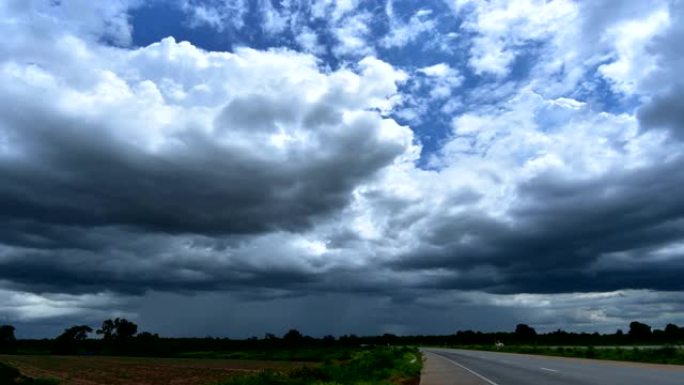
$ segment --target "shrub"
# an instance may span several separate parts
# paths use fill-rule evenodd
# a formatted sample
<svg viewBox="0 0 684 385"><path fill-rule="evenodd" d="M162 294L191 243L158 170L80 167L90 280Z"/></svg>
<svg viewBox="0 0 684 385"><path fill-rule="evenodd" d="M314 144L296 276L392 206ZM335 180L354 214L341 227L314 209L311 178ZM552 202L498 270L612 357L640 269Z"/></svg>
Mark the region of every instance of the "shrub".
<svg viewBox="0 0 684 385"><path fill-rule="evenodd" d="M21 375L18 369L2 363L0 363L0 384L13 384L17 378L19 378Z"/></svg>
<svg viewBox="0 0 684 385"><path fill-rule="evenodd" d="M35 379L31 378L21 375L19 370L9 365L0 362L0 384L5 385L19 384L26 385L57 385L61 382L56 379L49 379L45 378L41 379Z"/></svg>

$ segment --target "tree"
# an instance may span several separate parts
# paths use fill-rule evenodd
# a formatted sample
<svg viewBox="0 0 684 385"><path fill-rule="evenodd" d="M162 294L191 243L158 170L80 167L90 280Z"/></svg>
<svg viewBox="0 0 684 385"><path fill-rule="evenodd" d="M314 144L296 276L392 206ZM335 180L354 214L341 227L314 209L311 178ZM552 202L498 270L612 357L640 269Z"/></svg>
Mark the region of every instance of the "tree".
<svg viewBox="0 0 684 385"><path fill-rule="evenodd" d="M4 325L0 326L0 343L12 343L16 341L16 339L14 333L16 329L13 326L9 325Z"/></svg>
<svg viewBox="0 0 684 385"><path fill-rule="evenodd" d="M651 327L649 325L635 321L632 321L629 326L630 328L628 334L632 340L641 342L649 340L652 334Z"/></svg>
<svg viewBox="0 0 684 385"><path fill-rule="evenodd" d="M389 345L393 344L397 340L397 336L393 334L388 333L384 333L380 338L380 342L385 345Z"/></svg>
<svg viewBox="0 0 684 385"><path fill-rule="evenodd" d="M114 321L110 319L106 319L108 320L103 321L101 328L96 331L96 334L101 335L102 335L104 340L111 340L115 339L113 337L115 333L115 328Z"/></svg>
<svg viewBox="0 0 684 385"><path fill-rule="evenodd" d="M304 341L304 337L299 331L295 329L291 329L283 336L282 340L285 345L300 345Z"/></svg>
<svg viewBox="0 0 684 385"><path fill-rule="evenodd" d="M92 333L93 329L86 325L75 325L65 330L61 335L57 337L57 340L73 341L77 342L87 339L88 333Z"/></svg>
<svg viewBox="0 0 684 385"><path fill-rule="evenodd" d="M135 338L139 341L148 343L150 342L154 342L159 340L159 335L156 333L153 334L147 331L139 333Z"/></svg>
<svg viewBox="0 0 684 385"><path fill-rule="evenodd" d="M15 330L14 326L8 325L0 325L0 352L10 352L14 350L16 342L16 339L14 334Z"/></svg>
<svg viewBox="0 0 684 385"><path fill-rule="evenodd" d="M130 339L136 335L138 327L136 324L123 318L117 318L113 320L109 319L104 321L101 328L96 331L97 334L102 335L104 340L121 342Z"/></svg>
<svg viewBox="0 0 684 385"><path fill-rule="evenodd" d="M283 336L283 340L288 341L298 341L303 339L303 335L297 330L295 329L291 329Z"/></svg>
<svg viewBox="0 0 684 385"><path fill-rule="evenodd" d="M132 322L125 319L117 319L118 323L115 321L116 329L116 335L118 339L123 340L130 339L136 335L138 329L138 325Z"/></svg>
<svg viewBox="0 0 684 385"><path fill-rule="evenodd" d="M54 351L61 354L72 354L77 352L81 342L86 340L88 336L93 330L88 325L75 325L66 329L65 329L63 333L56 338L54 342Z"/></svg>
<svg viewBox="0 0 684 385"><path fill-rule="evenodd" d="M664 332L665 337L668 343L677 343L684 339L684 328L683 328L671 323L666 325Z"/></svg>
<svg viewBox="0 0 684 385"><path fill-rule="evenodd" d="M515 336L521 341L528 341L532 340L536 338L537 334L535 329L525 324L518 324L516 327L515 332Z"/></svg>
<svg viewBox="0 0 684 385"><path fill-rule="evenodd" d="M331 335L326 335L321 339L326 343L334 343L336 340L335 336Z"/></svg>

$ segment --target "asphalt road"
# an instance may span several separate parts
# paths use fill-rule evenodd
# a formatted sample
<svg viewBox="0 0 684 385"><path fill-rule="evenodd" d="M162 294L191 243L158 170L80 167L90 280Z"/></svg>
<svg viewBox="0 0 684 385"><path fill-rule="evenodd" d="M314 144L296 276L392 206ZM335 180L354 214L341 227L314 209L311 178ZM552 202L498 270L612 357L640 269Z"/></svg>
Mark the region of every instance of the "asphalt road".
<svg viewBox="0 0 684 385"><path fill-rule="evenodd" d="M684 385L684 366L659 365L569 358L537 356L531 355L448 349L429 349L425 348L429 360L446 360L454 366L454 376L469 376L463 382L475 380L482 385Z"/></svg>

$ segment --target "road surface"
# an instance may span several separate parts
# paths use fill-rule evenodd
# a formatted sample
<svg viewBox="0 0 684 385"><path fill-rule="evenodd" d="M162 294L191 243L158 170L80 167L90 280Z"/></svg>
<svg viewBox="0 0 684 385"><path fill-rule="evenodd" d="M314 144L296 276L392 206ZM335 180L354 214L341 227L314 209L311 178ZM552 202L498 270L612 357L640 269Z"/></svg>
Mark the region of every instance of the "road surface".
<svg viewBox="0 0 684 385"><path fill-rule="evenodd" d="M648 364L528 355L465 350L427 348L423 349L427 360L426 369L436 374L426 376L420 385L450 385L454 384L493 385L684 385L684 366Z"/></svg>

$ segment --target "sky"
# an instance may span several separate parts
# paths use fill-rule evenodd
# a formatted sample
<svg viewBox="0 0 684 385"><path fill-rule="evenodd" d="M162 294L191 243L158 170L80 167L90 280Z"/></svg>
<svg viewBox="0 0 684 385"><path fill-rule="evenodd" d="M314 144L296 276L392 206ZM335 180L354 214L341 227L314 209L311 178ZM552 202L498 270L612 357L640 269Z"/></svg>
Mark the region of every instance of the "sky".
<svg viewBox="0 0 684 385"><path fill-rule="evenodd" d="M18 337L52 337L71 324L99 325L107 317L126 317L147 330L169 336L261 336L296 328L306 335L445 334L465 329L510 331L523 322L541 331L564 330L612 332L636 319L656 327L684 322L684 49L684 0L428 0L424 1L296 0L0 0L0 236L0 322L16 325Z"/></svg>

